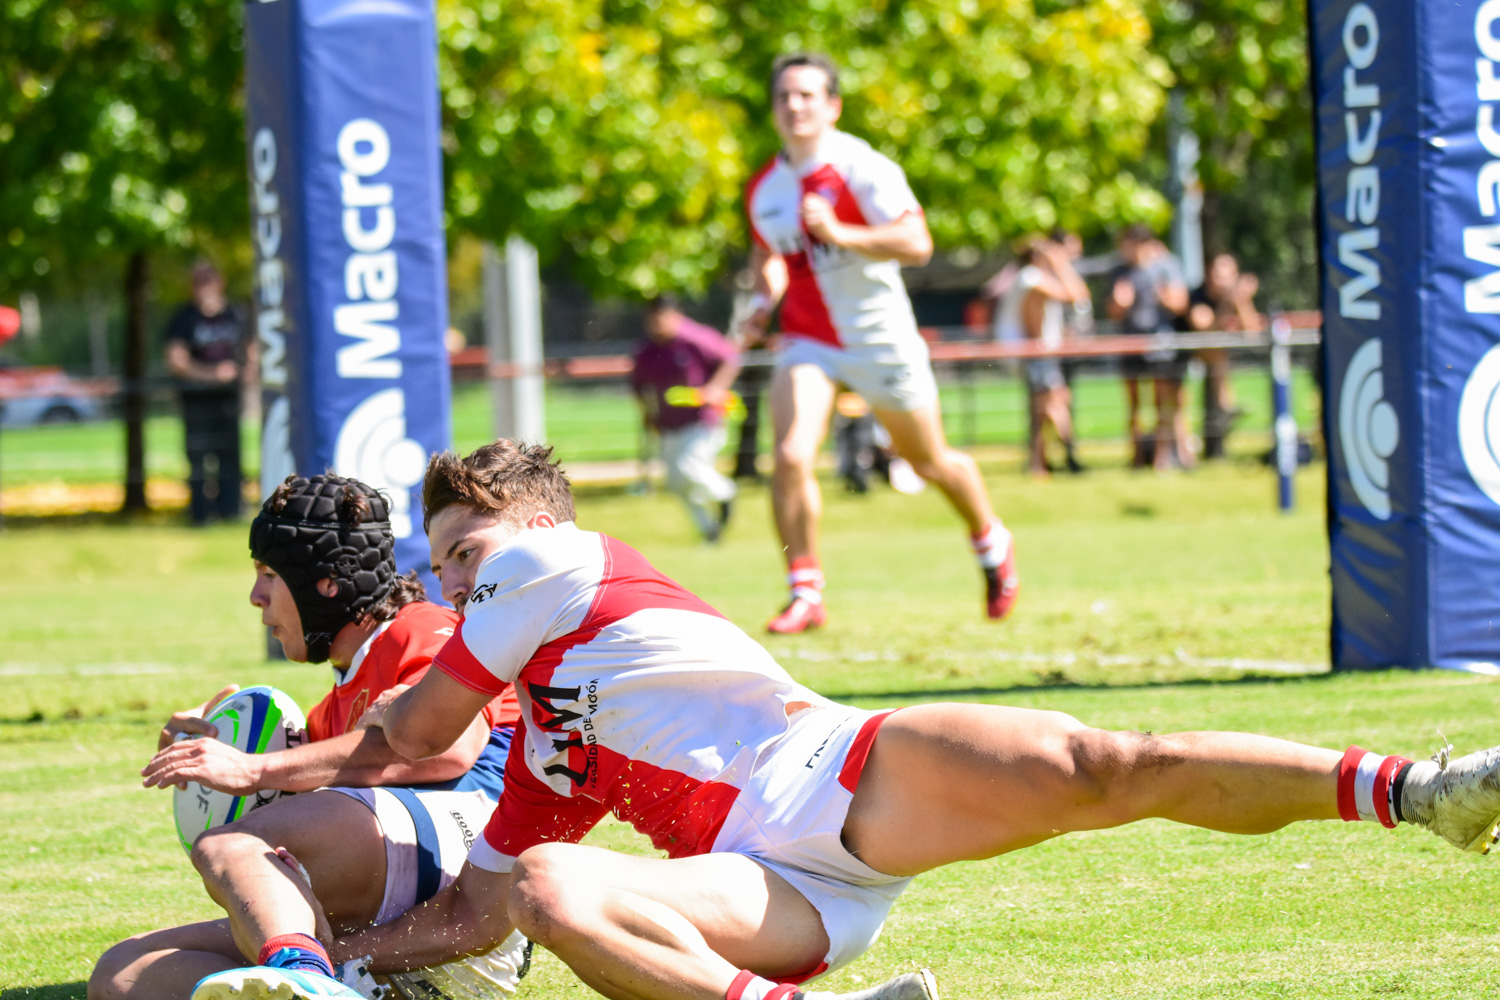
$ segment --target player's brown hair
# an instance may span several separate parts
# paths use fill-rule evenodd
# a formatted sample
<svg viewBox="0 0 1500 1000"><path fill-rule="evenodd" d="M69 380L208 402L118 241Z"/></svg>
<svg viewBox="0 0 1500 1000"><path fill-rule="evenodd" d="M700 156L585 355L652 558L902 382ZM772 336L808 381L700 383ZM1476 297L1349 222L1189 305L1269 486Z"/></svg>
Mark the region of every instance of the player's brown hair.
<svg viewBox="0 0 1500 1000"><path fill-rule="evenodd" d="M404 575L398 575L393 579L391 588L387 595L370 608L367 614L376 621L384 622L393 620L401 608L409 604L426 601L427 597L424 585L418 576L417 571L413 570Z"/></svg>
<svg viewBox="0 0 1500 1000"><path fill-rule="evenodd" d="M523 523L536 513L547 512L560 522L576 520L576 513L569 481L558 463L552 460L553 448L501 439L477 449L463 458L452 452L436 453L429 461L423 484L424 529L430 525L431 519L447 506L459 504L517 524Z"/></svg>
<svg viewBox="0 0 1500 1000"><path fill-rule="evenodd" d="M826 91L829 97L838 96L840 92L838 67L830 57L821 53L811 52L795 52L777 57L772 66L769 78L769 93L774 98L776 84L782 72L789 68L800 66L808 66L816 68L824 72L827 83Z"/></svg>

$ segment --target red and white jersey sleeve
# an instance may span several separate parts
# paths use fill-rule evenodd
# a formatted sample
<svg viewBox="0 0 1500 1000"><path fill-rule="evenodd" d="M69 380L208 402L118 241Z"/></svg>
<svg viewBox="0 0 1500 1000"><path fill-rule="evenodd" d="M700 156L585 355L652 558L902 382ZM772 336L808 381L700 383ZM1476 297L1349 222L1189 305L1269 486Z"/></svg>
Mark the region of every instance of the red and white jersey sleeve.
<svg viewBox="0 0 1500 1000"><path fill-rule="evenodd" d="M896 343L902 338L918 336L914 317L896 261L874 261L852 251L822 243L812 238L801 222L801 202L807 194L818 194L831 202L840 221L860 225L884 225L921 209L899 165L860 139L835 130L826 135L815 157L795 169L780 154L751 180L745 200L754 244L784 257L790 282L781 303L781 326L786 335L806 337L842 347Z"/></svg>
<svg viewBox="0 0 1500 1000"><path fill-rule="evenodd" d="M457 680L481 692L514 677L526 737L514 746L500 803L470 861L488 870L507 871L520 851L543 842L578 839L608 811L633 825L673 858L707 852L752 768L758 748L786 732L789 709L827 701L792 680L760 645L698 598L651 567L639 553L615 539L568 525L524 531L480 566L475 593L460 629L433 661Z"/></svg>

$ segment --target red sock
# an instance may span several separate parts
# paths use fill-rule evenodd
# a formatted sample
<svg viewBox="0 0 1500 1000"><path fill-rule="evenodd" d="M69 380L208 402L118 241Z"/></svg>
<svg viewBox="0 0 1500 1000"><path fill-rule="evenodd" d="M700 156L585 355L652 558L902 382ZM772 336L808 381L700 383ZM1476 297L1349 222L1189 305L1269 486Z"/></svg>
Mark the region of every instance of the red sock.
<svg viewBox="0 0 1500 1000"><path fill-rule="evenodd" d="M778 983L758 976L747 970L741 970L731 983L726 992L725 1000L787 1000L798 990L795 985Z"/></svg>
<svg viewBox="0 0 1500 1000"><path fill-rule="evenodd" d="M804 556L791 559L788 569L788 582L794 599L802 599L815 604L821 602L824 580L818 559L812 556ZM761 1000L753 997L747 1000Z"/></svg>
<svg viewBox="0 0 1500 1000"><path fill-rule="evenodd" d="M1337 778L1337 801L1340 817L1346 821L1374 821L1393 829L1402 818L1400 803L1401 791L1411 760L1398 756L1382 756L1351 745L1340 762Z"/></svg>
<svg viewBox="0 0 1500 1000"><path fill-rule="evenodd" d="M277 967L315 972L331 977L333 973L331 959L321 944L314 937L301 933L293 933L271 937L258 952L257 964L263 966L271 964L271 959L284 950L295 953L277 962Z"/></svg>

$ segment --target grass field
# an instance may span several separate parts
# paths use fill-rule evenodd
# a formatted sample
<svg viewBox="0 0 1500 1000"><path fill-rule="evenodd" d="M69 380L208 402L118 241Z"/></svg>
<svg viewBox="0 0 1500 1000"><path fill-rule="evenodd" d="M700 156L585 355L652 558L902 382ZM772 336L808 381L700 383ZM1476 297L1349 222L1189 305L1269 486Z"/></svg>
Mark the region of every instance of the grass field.
<svg viewBox="0 0 1500 1000"><path fill-rule="evenodd" d="M1166 731L1207 728L1253 730L1340 748L1350 743L1425 756L1444 734L1463 750L1498 740L1494 682L1437 673L1326 674L1328 591L1320 468L1302 474L1296 513L1276 514L1269 474L1245 462L1167 478L1107 469L1039 485L990 466L991 489L1017 535L1025 591L1014 620L998 627L980 621L978 583L957 526L936 495L852 497L829 489L825 532L831 628L767 644L794 675L826 694L872 708L948 698L1064 710L1097 725ZM922 964L936 970L945 998L1461 998L1498 996L1497 860L1460 854L1421 831L1322 822L1248 839L1151 822L1117 830L1071 836L989 862L960 865L917 878L870 953L828 980L828 989L858 988ZM328 685L325 668L263 663L242 525L190 532L163 519L130 526L105 522L12 522L0 536L0 672L7 694L0 706L0 1000L79 998L94 958L113 941L146 928L216 915L173 838L166 795L139 788L137 774L165 717L230 681L275 683L309 706ZM780 601L780 569L762 491L748 489L723 546L694 545L686 517L670 497L587 491L580 503L580 523L622 537L753 633ZM541 955L523 997L583 997L589 994L554 958ZM633 832L608 824L592 840L635 852L647 849Z"/></svg>

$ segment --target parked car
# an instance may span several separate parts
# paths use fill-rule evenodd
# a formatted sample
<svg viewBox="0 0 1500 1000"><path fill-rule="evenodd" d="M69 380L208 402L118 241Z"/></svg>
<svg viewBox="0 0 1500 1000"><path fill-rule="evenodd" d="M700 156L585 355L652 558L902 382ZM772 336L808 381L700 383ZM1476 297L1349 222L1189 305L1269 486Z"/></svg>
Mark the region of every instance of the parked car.
<svg viewBox="0 0 1500 1000"><path fill-rule="evenodd" d="M69 376L59 368L25 366L0 360L0 427L23 427L44 424L71 423L104 417L106 401L118 390L116 380L98 378L86 379Z"/></svg>

